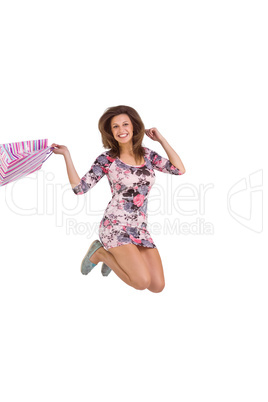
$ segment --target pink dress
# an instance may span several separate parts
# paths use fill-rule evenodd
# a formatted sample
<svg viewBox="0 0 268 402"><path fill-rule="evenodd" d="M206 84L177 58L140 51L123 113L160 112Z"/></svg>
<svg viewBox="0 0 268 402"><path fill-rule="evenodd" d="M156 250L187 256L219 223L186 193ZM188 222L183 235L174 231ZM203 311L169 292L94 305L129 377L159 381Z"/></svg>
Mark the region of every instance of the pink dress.
<svg viewBox="0 0 268 402"><path fill-rule="evenodd" d="M145 151L144 158L145 162L143 165L135 166L129 165L120 160L118 157L114 158L110 156L109 151L104 152L97 157L90 169L81 179L80 183L72 189L77 195L86 193L90 189L95 186L102 177L106 175L110 185L112 197L106 208L102 219L99 226L99 235L101 243L106 250L110 248L131 243L137 245L152 248L157 248L147 229L147 211L148 195L155 181L155 169L162 172L181 176L182 172L177 168L167 159L161 156L154 151L144 147Z"/></svg>

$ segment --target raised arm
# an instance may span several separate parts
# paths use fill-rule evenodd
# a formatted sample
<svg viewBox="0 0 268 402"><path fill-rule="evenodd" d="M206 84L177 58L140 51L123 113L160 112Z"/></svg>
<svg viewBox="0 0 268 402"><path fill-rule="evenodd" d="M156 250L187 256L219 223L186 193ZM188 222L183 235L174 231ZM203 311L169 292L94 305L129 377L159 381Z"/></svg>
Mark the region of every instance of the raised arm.
<svg viewBox="0 0 268 402"><path fill-rule="evenodd" d="M177 168L180 172L180 174L185 174L186 170L179 156L166 140L155 127L150 129L146 129L145 132L146 135L153 140L158 142L161 144L165 151L171 164Z"/></svg>
<svg viewBox="0 0 268 402"><path fill-rule="evenodd" d="M72 161L72 159L69 151L67 147L63 145L59 145L54 143L51 145L54 147L53 151L55 154L59 154L63 155L65 160L67 171L68 176L72 189L77 186L80 182L81 180L77 173Z"/></svg>
<svg viewBox="0 0 268 402"><path fill-rule="evenodd" d="M175 151L170 145L164 137L159 141L168 156L169 161L176 167L180 170L181 174L183 174L187 171L186 170L179 156Z"/></svg>
<svg viewBox="0 0 268 402"><path fill-rule="evenodd" d="M69 152L66 147L58 145L60 151L55 150L54 152L63 154L65 159L69 180L72 187L73 192L77 195L83 194L96 185L102 177L103 177L108 173L109 167L113 160L113 159L108 156L107 152L104 152L96 158L88 172L87 171L81 179L80 179L75 169Z"/></svg>

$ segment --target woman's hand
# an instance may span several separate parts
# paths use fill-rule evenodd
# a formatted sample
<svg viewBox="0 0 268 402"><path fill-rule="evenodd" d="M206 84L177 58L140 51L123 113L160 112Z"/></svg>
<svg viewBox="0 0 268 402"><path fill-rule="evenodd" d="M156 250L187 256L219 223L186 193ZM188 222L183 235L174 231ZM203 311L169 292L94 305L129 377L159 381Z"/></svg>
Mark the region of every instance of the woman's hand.
<svg viewBox="0 0 268 402"><path fill-rule="evenodd" d="M145 129L145 134L150 138L155 141L158 141L159 142L164 139L164 138L157 129L157 128L153 127L155 128Z"/></svg>
<svg viewBox="0 0 268 402"><path fill-rule="evenodd" d="M52 152L56 154L60 154L65 156L66 155L70 152L69 151L67 147L63 145L59 145L54 143L50 146L54 147L54 149L52 149Z"/></svg>

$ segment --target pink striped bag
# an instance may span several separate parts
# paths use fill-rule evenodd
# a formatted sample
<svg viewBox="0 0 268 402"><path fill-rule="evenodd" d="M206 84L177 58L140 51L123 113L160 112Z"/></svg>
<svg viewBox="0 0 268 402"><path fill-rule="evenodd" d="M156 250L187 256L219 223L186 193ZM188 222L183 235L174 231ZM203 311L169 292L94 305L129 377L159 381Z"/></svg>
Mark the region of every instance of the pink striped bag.
<svg viewBox="0 0 268 402"><path fill-rule="evenodd" d="M0 144L0 186L3 186L11 182L19 179L40 169L44 163L53 152L52 151L53 147L47 146L48 140L44 139L42 140L37 140Z"/></svg>

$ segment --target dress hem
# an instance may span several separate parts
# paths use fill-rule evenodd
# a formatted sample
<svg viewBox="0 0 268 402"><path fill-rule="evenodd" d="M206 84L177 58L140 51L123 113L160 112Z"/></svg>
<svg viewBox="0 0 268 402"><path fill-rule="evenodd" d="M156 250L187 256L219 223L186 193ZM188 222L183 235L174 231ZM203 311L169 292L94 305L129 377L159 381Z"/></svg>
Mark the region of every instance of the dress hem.
<svg viewBox="0 0 268 402"><path fill-rule="evenodd" d="M112 248L114 248L129 244L131 244L142 247L149 248L157 248L157 246L155 245L151 247L152 246L147 246L143 244L138 244L134 242L123 243L123 244L118 245L109 247L105 247L103 243L101 242L106 251Z"/></svg>

